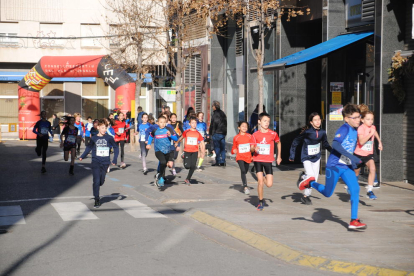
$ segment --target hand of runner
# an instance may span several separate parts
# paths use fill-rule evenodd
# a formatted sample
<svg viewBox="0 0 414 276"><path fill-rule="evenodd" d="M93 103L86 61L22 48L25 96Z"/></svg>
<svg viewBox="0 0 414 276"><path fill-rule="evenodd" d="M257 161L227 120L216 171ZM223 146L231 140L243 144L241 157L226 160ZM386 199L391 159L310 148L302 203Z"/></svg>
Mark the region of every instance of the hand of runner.
<svg viewBox="0 0 414 276"><path fill-rule="evenodd" d="M294 160L290 159L289 160L290 162L294 162Z"/></svg>
<svg viewBox="0 0 414 276"><path fill-rule="evenodd" d="M146 148L146 149L150 150L151 149L151 145L147 145Z"/></svg>
<svg viewBox="0 0 414 276"><path fill-rule="evenodd" d="M172 136L171 135L170 131L167 131L167 132L168 137Z"/></svg>
<svg viewBox="0 0 414 276"><path fill-rule="evenodd" d="M254 149L256 153L259 153L259 148L260 150L259 146L256 146Z"/></svg>
<svg viewBox="0 0 414 276"><path fill-rule="evenodd" d="M177 146L176 149L176 151L180 151L180 147Z"/></svg>
<svg viewBox="0 0 414 276"><path fill-rule="evenodd" d="M382 151L383 149L382 143L380 142L378 146L378 149Z"/></svg>
<svg viewBox="0 0 414 276"><path fill-rule="evenodd" d="M281 157L278 157L276 161L278 166L279 164L280 166L281 161L282 161Z"/></svg>
<svg viewBox="0 0 414 276"><path fill-rule="evenodd" d="M234 151L234 154L237 154L238 152L236 148Z"/></svg>
<svg viewBox="0 0 414 276"><path fill-rule="evenodd" d="M84 158L79 158L79 161L82 161L83 159Z"/></svg>

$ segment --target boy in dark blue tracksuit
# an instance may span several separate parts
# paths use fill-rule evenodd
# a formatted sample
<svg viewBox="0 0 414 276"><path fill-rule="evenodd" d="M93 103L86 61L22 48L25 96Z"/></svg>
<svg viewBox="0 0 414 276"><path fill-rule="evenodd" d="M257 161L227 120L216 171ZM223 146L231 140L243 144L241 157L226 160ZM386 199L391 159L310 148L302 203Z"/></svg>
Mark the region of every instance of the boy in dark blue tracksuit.
<svg viewBox="0 0 414 276"><path fill-rule="evenodd" d="M101 204L100 205L100 201L99 192L100 188L104 183L108 167L111 163L110 158L110 148L112 147L114 150L114 156L112 161L112 165L116 165L119 152L119 149L113 137L106 134L107 128L105 120L101 119L98 124L99 134L91 137L90 141L86 148L84 152L79 159L81 162L92 150L92 162L93 184L93 193L95 200L94 208L99 208Z"/></svg>
<svg viewBox="0 0 414 276"><path fill-rule="evenodd" d="M35 150L38 156L42 156L42 167L41 172L44 173L46 172L45 166L46 158L46 152L48 148L48 138L49 140L48 133L52 134L51 135L52 138L53 136L51 125L51 123L47 120L45 111L41 111L41 120L37 121L33 129L33 133L37 134L36 141L36 146Z"/></svg>
<svg viewBox="0 0 414 276"><path fill-rule="evenodd" d="M355 168L363 162L360 159L353 155L358 139L357 130L360 124L361 117L359 107L353 104L347 104L343 109L342 113L346 123L341 126L336 133L332 145L333 149L328 159L326 170L326 178L325 185L317 183L314 177L308 177L300 182L298 186L300 190L311 187L317 190L326 197L332 196L340 176L348 187L351 199L351 221L348 227L350 229L365 229L367 226L358 219L359 192L360 188L353 168Z"/></svg>
<svg viewBox="0 0 414 276"><path fill-rule="evenodd" d="M158 120L159 128L151 131L150 135L148 139L147 149L151 149L151 144L154 139L155 154L157 158L160 162L160 167L158 176L155 181L156 185L160 188L160 187L164 186L165 171L168 161L169 163L170 156L171 140L176 141L179 139L172 128L166 125L166 118L161 116Z"/></svg>

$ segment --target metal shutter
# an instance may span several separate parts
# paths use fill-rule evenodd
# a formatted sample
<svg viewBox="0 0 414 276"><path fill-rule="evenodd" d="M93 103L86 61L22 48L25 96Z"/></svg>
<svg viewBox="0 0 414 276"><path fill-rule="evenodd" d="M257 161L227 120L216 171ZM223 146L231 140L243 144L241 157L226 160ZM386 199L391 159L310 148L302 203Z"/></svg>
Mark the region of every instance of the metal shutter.
<svg viewBox="0 0 414 276"><path fill-rule="evenodd" d="M414 184L414 121L414 75L409 75L404 78L406 92L405 109L403 125L403 157L404 175L404 179L407 179L409 183Z"/></svg>
<svg viewBox="0 0 414 276"><path fill-rule="evenodd" d="M195 91L195 95L194 108L196 112L201 112L202 110L202 93L201 70L201 55L195 55L191 57L185 69L184 74L184 79L185 85L186 87L190 87L194 88L189 91L193 90Z"/></svg>
<svg viewBox="0 0 414 276"><path fill-rule="evenodd" d="M361 21L374 21L375 5L375 0L363 0L362 3L362 12Z"/></svg>

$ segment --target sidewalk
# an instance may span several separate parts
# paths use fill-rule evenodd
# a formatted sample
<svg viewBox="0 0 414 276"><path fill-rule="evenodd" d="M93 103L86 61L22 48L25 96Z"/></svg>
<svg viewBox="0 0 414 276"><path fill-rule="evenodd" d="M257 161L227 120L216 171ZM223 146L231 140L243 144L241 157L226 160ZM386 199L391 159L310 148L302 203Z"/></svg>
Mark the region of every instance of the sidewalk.
<svg viewBox="0 0 414 276"><path fill-rule="evenodd" d="M202 222L286 261L332 271L363 275L414 275L414 185L402 183L387 183L374 191L378 198L375 202L365 198L365 188L361 185L359 212L360 219L369 226L366 231L348 231L347 227L350 220L350 209L349 196L341 183L338 184L332 198L326 198L314 190L312 194L313 205L303 205L300 200L301 193L296 186L299 170L283 165L274 169L274 184L272 188L265 188L265 198L267 205L262 213L256 210L257 199L256 182L252 175L248 173L248 182L252 192L248 197L242 192L240 173L235 161L227 160L227 167L211 167L212 159L206 158L203 172L195 172L193 178L199 182L189 187L183 184L186 172L181 172L171 185L166 185L165 191L157 191L155 187L144 185L137 191L174 209L187 209L191 203L191 210L185 213ZM126 155L137 161L138 152L130 152L128 147ZM153 162L149 167L157 163L152 150L147 159ZM324 183L324 176L320 176L319 182ZM179 169L183 164L176 164Z"/></svg>

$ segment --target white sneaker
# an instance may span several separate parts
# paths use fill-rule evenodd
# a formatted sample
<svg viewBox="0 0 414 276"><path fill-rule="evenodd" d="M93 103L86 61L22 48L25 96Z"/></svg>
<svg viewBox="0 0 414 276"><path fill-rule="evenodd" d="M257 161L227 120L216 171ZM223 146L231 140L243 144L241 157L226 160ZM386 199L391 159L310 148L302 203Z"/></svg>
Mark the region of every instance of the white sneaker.
<svg viewBox="0 0 414 276"><path fill-rule="evenodd" d="M125 168L126 166L126 165L123 161L120 166L120 168Z"/></svg>
<svg viewBox="0 0 414 276"><path fill-rule="evenodd" d="M216 154L215 153L210 157L212 158L216 158Z"/></svg>
<svg viewBox="0 0 414 276"><path fill-rule="evenodd" d="M107 172L108 174L110 171L110 167L108 167Z"/></svg>
<svg viewBox="0 0 414 276"><path fill-rule="evenodd" d="M245 187L244 190L245 195L249 195L250 193L250 189L247 187Z"/></svg>
<svg viewBox="0 0 414 276"><path fill-rule="evenodd" d="M172 172L173 176L177 176L175 175L177 174L175 169L172 169Z"/></svg>
<svg viewBox="0 0 414 276"><path fill-rule="evenodd" d="M202 167L197 167L196 171L199 172L204 171L200 168Z"/></svg>

